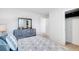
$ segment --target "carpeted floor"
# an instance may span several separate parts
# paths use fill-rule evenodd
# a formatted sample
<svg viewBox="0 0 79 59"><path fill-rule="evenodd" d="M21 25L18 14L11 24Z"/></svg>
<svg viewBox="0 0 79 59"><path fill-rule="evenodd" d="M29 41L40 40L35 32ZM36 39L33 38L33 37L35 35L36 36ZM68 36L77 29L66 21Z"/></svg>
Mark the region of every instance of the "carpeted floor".
<svg viewBox="0 0 79 59"><path fill-rule="evenodd" d="M27 38L19 39L18 42L18 50L21 51L67 51L68 49L62 47L58 44L52 40L41 36L39 35L37 36L35 36Z"/></svg>
<svg viewBox="0 0 79 59"><path fill-rule="evenodd" d="M79 51L79 46L71 43L67 42L65 46L65 47L70 49L72 51Z"/></svg>

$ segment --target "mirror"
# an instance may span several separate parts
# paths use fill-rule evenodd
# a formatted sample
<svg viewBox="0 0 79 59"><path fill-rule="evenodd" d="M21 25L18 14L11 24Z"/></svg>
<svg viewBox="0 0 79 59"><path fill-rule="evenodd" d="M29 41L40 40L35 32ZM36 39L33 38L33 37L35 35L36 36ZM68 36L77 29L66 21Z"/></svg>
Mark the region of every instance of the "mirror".
<svg viewBox="0 0 79 59"><path fill-rule="evenodd" d="M30 28L31 30L32 26L32 19L30 18L18 18L18 29L26 29Z"/></svg>

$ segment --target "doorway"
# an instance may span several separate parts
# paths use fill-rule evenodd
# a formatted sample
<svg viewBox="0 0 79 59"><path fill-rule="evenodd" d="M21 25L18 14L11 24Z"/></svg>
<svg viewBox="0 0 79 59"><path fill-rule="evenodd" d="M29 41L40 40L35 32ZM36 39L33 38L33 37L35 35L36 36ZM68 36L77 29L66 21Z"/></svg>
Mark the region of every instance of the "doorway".
<svg viewBox="0 0 79 59"><path fill-rule="evenodd" d="M73 12L73 10L71 11L67 11L70 13L67 13L67 16L65 12L65 28L66 38L65 42L66 40L66 46L68 46L70 48L79 50L79 9L75 9Z"/></svg>

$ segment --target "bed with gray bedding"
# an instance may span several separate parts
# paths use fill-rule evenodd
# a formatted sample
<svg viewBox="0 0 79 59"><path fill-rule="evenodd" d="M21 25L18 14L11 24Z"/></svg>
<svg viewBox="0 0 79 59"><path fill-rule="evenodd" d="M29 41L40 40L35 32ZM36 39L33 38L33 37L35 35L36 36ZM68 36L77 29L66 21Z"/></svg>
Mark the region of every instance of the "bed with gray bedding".
<svg viewBox="0 0 79 59"><path fill-rule="evenodd" d="M67 51L68 49L62 47L54 41L48 38L43 37L39 35L35 36L27 38L19 39L18 42L18 50L21 51Z"/></svg>

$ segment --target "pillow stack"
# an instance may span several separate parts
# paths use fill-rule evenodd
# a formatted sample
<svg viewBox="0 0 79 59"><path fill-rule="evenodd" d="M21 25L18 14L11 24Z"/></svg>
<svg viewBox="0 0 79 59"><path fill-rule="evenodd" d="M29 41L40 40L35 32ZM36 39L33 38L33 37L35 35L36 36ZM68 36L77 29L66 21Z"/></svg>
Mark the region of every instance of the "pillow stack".
<svg viewBox="0 0 79 59"><path fill-rule="evenodd" d="M11 50L16 51L17 49L17 40L13 34L9 34L6 38L6 40L8 44L11 49Z"/></svg>

